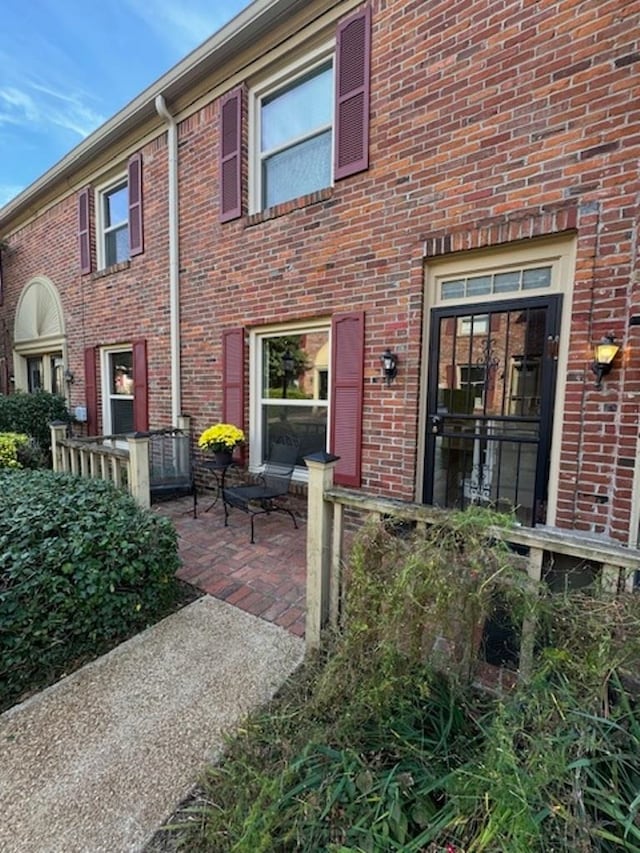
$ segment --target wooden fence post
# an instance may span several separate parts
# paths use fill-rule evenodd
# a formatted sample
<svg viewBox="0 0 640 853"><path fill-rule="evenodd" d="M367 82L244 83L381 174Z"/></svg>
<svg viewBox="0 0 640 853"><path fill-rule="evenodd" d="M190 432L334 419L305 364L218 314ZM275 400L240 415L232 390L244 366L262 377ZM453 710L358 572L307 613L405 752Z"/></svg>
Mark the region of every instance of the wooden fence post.
<svg viewBox="0 0 640 853"><path fill-rule="evenodd" d="M142 507L147 508L151 507L150 492L149 463L149 435L141 433L128 438L129 460L129 491L134 498Z"/></svg>
<svg viewBox="0 0 640 853"><path fill-rule="evenodd" d="M62 465L60 456L61 450L59 442L66 437L67 429L67 424L63 421L58 420L50 422L51 440L52 468L54 472L58 472L64 469Z"/></svg>
<svg viewBox="0 0 640 853"><path fill-rule="evenodd" d="M309 471L307 526L307 567L305 640L308 649L319 649L321 632L328 619L332 592L330 588L331 582L332 547L332 505L324 499L325 490L330 488L333 484L334 469L339 457L326 452L318 452L305 457L305 462Z"/></svg>

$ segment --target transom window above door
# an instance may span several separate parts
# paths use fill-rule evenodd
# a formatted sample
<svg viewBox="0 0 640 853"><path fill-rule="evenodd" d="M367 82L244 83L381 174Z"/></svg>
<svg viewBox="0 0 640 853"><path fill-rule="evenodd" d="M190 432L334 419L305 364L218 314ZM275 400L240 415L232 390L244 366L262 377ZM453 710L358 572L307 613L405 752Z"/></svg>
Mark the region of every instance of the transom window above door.
<svg viewBox="0 0 640 853"><path fill-rule="evenodd" d="M334 88L333 57L325 57L312 66L293 69L272 86L254 93L252 105L254 119L252 164L254 172L252 209L260 210L332 185Z"/></svg>
<svg viewBox="0 0 640 853"><path fill-rule="evenodd" d="M521 269L448 279L440 282L440 299L444 301L451 300L457 300L471 297L497 295L551 287L552 266L544 266L527 269Z"/></svg>

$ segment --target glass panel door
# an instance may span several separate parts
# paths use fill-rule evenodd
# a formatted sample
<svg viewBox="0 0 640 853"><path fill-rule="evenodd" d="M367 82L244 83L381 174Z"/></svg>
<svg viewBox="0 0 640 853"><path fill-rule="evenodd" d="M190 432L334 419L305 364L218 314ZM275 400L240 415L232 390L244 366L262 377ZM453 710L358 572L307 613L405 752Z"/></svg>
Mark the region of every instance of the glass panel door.
<svg viewBox="0 0 640 853"><path fill-rule="evenodd" d="M31 357L27 358L28 386L29 393L33 393L39 390L43 389L43 366L42 359L39 355L38 357Z"/></svg>
<svg viewBox="0 0 640 853"><path fill-rule="evenodd" d="M127 351L111 352L108 357L109 369L109 410L110 418L109 433L116 435L134 432L134 417L133 413L134 395L133 362L132 351Z"/></svg>
<svg viewBox="0 0 640 853"><path fill-rule="evenodd" d="M435 505L461 508L473 504L489 506L501 511L514 511L523 524L532 525L545 519L549 454L556 367L557 333L560 297L485 304L474 308L436 309L432 312L425 470L424 501Z"/></svg>

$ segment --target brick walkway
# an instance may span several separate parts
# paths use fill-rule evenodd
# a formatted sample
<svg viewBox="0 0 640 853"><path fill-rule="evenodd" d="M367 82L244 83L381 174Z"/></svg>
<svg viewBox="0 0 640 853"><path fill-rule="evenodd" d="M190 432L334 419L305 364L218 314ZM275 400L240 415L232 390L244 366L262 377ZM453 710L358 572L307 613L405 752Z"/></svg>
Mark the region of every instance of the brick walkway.
<svg viewBox="0 0 640 853"><path fill-rule="evenodd" d="M245 611L285 628L295 635L303 637L305 628L306 522L293 504L299 528L295 529L289 516L277 513L269 516L257 516L255 520L255 544L250 544L250 518L239 510L231 510L229 526L225 529L223 508L219 500L210 510L211 494L199 495L198 517L194 519L192 513L193 500L189 497L155 505L154 510L173 519L179 536L179 550L183 565L178 572L178 577L200 589Z"/></svg>

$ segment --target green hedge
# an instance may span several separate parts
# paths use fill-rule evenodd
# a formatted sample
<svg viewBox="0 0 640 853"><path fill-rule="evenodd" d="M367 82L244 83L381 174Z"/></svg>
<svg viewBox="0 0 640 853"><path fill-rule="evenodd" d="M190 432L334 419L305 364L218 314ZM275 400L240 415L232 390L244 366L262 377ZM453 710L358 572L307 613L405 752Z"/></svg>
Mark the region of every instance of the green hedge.
<svg viewBox="0 0 640 853"><path fill-rule="evenodd" d="M30 394L19 391L10 395L0 395L0 432L13 432L26 434L35 440L42 449L48 451L51 443L49 422L56 420L70 421L70 417L64 397L41 390Z"/></svg>
<svg viewBox="0 0 640 853"><path fill-rule="evenodd" d="M12 705L26 690L50 682L81 660L95 656L169 612L178 596L175 573L179 565L176 531L170 521L138 507L132 499L106 482L76 478L47 471L0 470L0 709Z"/></svg>

